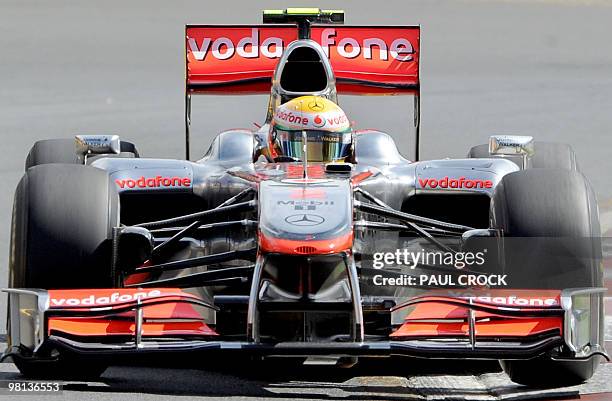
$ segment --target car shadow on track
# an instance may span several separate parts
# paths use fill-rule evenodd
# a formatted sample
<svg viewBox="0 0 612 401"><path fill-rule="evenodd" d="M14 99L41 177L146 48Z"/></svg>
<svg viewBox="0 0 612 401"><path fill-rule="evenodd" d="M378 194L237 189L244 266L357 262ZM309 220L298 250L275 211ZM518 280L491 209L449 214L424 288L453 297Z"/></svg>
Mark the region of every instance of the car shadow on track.
<svg viewBox="0 0 612 401"><path fill-rule="evenodd" d="M527 388L513 384L501 373L497 362L450 361L410 359L406 358L363 360L350 369L324 366L305 366L293 360L281 359L258 361L223 356L223 358L169 358L140 361L138 365L111 366L99 380L91 382L75 381L64 382L64 392L72 393L78 398L85 398L85 393L112 394L124 393L173 396L232 397L280 399L371 400L419 400L431 398L452 399L489 399L513 397L526 392ZM578 392L573 389L554 391L555 398L572 398L578 396ZM22 380L18 373L1 372L0 381Z"/></svg>
<svg viewBox="0 0 612 401"><path fill-rule="evenodd" d="M441 375L475 375L499 369L497 364L486 362L475 363L402 359L384 359L362 361L354 367L347 369L323 366L304 366L293 360L277 359L269 361L253 361L242 359L216 359L147 361L145 366L114 366L108 369L98 382L66 382L63 391L110 393L137 393L167 395L225 397L234 396L264 398L338 399L401 400L422 399L426 395L443 394L452 397L485 397L490 394L486 388L456 381L445 384L435 378ZM422 381L431 378L431 386L411 385L410 380L417 377Z"/></svg>

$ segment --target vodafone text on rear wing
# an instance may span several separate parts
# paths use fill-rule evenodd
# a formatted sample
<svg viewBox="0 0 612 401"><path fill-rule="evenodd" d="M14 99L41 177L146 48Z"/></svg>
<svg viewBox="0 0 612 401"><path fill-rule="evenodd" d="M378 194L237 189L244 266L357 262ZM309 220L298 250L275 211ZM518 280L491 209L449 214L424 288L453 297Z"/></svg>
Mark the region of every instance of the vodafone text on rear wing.
<svg viewBox="0 0 612 401"><path fill-rule="evenodd" d="M390 95L405 94L414 95L416 139L415 160L419 159L419 89L420 26L369 26L307 25L307 31L299 24L232 25L186 25L186 111L187 155L188 159L191 94L271 94L270 110L287 98L283 96L288 93L297 95L308 94L323 95L337 102L336 93L359 95Z"/></svg>
<svg viewBox="0 0 612 401"><path fill-rule="evenodd" d="M190 25L186 27L186 88L189 93L245 93L264 94L269 93L276 66L289 43L298 39L296 25L264 25L244 26ZM321 45L332 66L339 92L355 94L390 94L415 93L419 88L419 38L420 28L416 26L381 27L365 26L312 26L310 39Z"/></svg>

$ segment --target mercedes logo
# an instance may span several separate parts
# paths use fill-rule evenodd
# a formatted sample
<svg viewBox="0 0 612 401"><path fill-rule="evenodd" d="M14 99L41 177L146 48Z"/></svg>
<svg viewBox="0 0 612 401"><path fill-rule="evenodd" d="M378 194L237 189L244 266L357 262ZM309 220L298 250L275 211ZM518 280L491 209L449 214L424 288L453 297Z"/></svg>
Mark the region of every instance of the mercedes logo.
<svg viewBox="0 0 612 401"><path fill-rule="evenodd" d="M316 226L321 224L326 220L321 216L313 214L294 214L296 215L291 215L285 218L286 222L292 225L299 226Z"/></svg>
<svg viewBox="0 0 612 401"><path fill-rule="evenodd" d="M323 110L324 106L323 104L318 103L316 98L314 98L314 100L308 104L309 108L314 111L319 111Z"/></svg>

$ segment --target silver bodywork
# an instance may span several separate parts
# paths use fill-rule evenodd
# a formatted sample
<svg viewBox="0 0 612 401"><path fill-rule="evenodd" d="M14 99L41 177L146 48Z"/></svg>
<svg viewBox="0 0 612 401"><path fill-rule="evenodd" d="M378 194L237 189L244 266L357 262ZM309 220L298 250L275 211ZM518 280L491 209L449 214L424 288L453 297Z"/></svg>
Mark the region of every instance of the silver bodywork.
<svg viewBox="0 0 612 401"><path fill-rule="evenodd" d="M194 197L207 209L213 209L250 188L255 190L258 203L259 235L273 234L282 240L308 241L319 236L326 240L347 231L353 240L353 231L365 212L358 211L355 191L361 189L400 214L412 197L433 196L443 200L448 196L475 196L490 198L503 177L520 169L516 164L502 157L475 159L447 159L412 162L403 157L389 134L373 130L355 131L349 173L329 172L323 164L312 165L318 175L308 174L317 183L310 186L303 179L304 163L272 163L262 152L268 145L268 124L275 108L289 98L307 94L322 96L337 102L334 75L328 60L317 42L301 40L289 44L278 65L273 79L266 123L258 131L230 130L219 134L199 161L113 157L90 158L88 165L107 171L123 201L140 195L159 196L178 194ZM380 290L366 285L360 274L366 267L355 255L369 255L373 249L397 248L399 232L384 234L374 240L367 229L355 234L352 248L333 255L342 257L341 271L345 278L336 279L327 292L299 294L309 308L320 298L334 299L350 306L350 335L347 341L289 341L273 344L260 341L260 305L268 297L275 301L291 300L291 293L265 281L266 263L280 252L257 252L246 306L246 337L238 341L190 340L144 341L142 333L142 306L139 301L125 306L135 311L134 340L117 343L90 343L47 333L45 323L48 315L60 310L50 311L47 291L9 289L8 352L35 355L44 344L85 353L125 353L146 351L225 350L250 350L270 355L333 355L340 356L397 354L432 357L487 358L528 359L549 351L554 359L564 347L563 356L575 360L604 354L602 326L603 289L564 289L561 304L544 311L564 318L563 334L524 341L476 341L475 305L468 299L469 338L465 341L419 338L396 341L386 336L384 340L369 341L364 337L365 309L374 305L389 315L389 323L401 320L391 307L416 294L392 288ZM320 90L301 93L286 91L279 83L286 62L294 49L308 47L318 54L326 72L326 86ZM183 259L261 244L253 234L229 235L224 231L216 236L211 234L204 239L184 238L188 244L177 257ZM334 204L323 212L316 204L290 204L291 191L316 189L327 184ZM217 309L214 295L204 288L199 294L201 304L212 311ZM496 308L484 305L484 309L500 315L524 312L519 308ZM90 308L89 313L106 313L102 308ZM408 301L416 304L428 301L415 298ZM306 216L309 205L316 213ZM488 205L481 211L488 214Z"/></svg>
<svg viewBox="0 0 612 401"><path fill-rule="evenodd" d="M519 170L515 163L502 158L480 159L446 159L415 162L411 162L401 156L392 138L387 134L377 131L356 131L354 145L354 174L366 171L373 172L372 177L359 184L397 210L411 196L424 193L451 194L484 194L491 196L495 187L506 174ZM200 160L196 162L163 159L127 158L101 158L91 163L92 166L108 171L113 181L157 176L168 177L178 176L191 178L191 187L118 188L119 193L140 192L181 192L190 191L206 200L211 206L237 194L252 184L243 178L237 177L234 173L239 172L250 174L264 173L274 170L279 178L284 173L272 163L253 161L253 152L264 133L233 130L220 133L213 142L208 153ZM444 177L466 177L470 179L487 180L493 182L490 188L426 188L418 184L420 179L429 178L440 179Z"/></svg>

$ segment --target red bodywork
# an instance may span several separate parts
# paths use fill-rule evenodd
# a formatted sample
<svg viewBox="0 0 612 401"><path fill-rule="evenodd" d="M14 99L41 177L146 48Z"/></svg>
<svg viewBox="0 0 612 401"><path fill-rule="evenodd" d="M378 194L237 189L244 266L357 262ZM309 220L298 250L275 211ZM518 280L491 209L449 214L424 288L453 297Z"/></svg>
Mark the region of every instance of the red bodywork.
<svg viewBox="0 0 612 401"><path fill-rule="evenodd" d="M563 335L563 319L562 315L542 316L534 316L529 314L560 309L560 291L536 290L495 290L487 293L478 295L472 294L466 297L449 298L447 294L433 294L415 298L400 306L395 309L410 308L402 325L390 335L393 339L445 337L469 337L469 326L468 321L471 305L480 306L485 310L474 310L475 328L475 337L501 338L506 337L516 338L553 333L559 335ZM524 311L525 315L511 316L504 312L509 310ZM499 313L494 312L498 309Z"/></svg>
<svg viewBox="0 0 612 401"><path fill-rule="evenodd" d="M251 25L247 26L203 25L188 25L186 29L186 86L190 93L212 92L229 93L255 93L268 94L274 70L284 48L297 37L296 25ZM363 26L315 26L311 30L311 39L319 43L328 54L337 82L337 88L340 93L371 94L416 93L419 83L420 30L418 26L379 27Z"/></svg>
<svg viewBox="0 0 612 401"><path fill-rule="evenodd" d="M135 311L119 312L126 303L118 299L130 297L131 303L137 294L152 294L139 297L143 307L143 318L142 333L143 337L175 336L205 338L211 338L219 336L206 322L204 317L195 306L183 301L200 299L179 289L159 288L146 290L124 289L49 290L49 316L47 330L48 335L54 334L74 336L134 336L136 331ZM431 295L414 298L394 309L409 308L403 324L390 335L390 339L403 340L418 338L466 337L470 334L468 320L470 305L481 306L487 310L475 310L475 336L482 338L517 338L545 334L563 335L563 319L562 315L541 316L533 317L530 313L560 310L560 291L498 290L487 293L487 297L494 301L485 302L480 295L461 296ZM53 311L68 310L75 312L108 310L108 314L93 317L55 316ZM519 306L498 300L513 300L527 301L529 305ZM509 309L525 315L508 316ZM92 299L94 303L84 305L82 301Z"/></svg>
<svg viewBox="0 0 612 401"><path fill-rule="evenodd" d="M135 315L137 311L120 312L121 307L137 299L143 304L143 315L142 336L173 336L208 337L219 335L205 323L203 316L194 305L183 302L191 300L199 300L199 298L180 289L166 288L153 288L149 289L101 289L79 290L49 290L49 311L51 316L48 320L47 334L66 334L76 336L134 336L136 331ZM68 310L75 312L97 310L109 310L107 315L87 317L71 317L55 316L53 311ZM165 303L158 303L162 299Z"/></svg>
<svg viewBox="0 0 612 401"><path fill-rule="evenodd" d="M351 230L348 234L340 237L324 240L317 240L301 241L282 239L278 238L266 237L263 233L259 232L259 246L262 251L267 252L277 252L287 254L294 254L298 255L311 254L335 254L341 252L350 251L353 245L353 231Z"/></svg>

